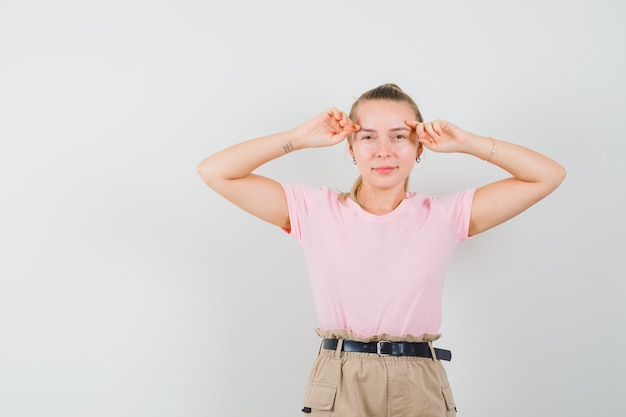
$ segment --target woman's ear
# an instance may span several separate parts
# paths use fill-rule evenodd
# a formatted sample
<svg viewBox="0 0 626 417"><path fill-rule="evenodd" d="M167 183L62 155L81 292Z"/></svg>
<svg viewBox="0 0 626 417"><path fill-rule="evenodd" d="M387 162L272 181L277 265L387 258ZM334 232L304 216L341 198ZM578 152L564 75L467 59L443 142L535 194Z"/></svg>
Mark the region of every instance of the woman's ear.
<svg viewBox="0 0 626 417"><path fill-rule="evenodd" d="M419 157L420 157L423 152L423 147L422 143L419 143L418 146L417 152L416 156Z"/></svg>

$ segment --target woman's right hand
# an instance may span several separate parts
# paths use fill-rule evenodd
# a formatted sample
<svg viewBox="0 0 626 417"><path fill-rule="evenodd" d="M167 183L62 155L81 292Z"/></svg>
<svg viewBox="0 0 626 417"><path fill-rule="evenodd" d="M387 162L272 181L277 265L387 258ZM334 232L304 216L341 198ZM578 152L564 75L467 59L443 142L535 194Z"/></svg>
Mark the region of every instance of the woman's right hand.
<svg viewBox="0 0 626 417"><path fill-rule="evenodd" d="M360 126L352 122L346 113L333 107L306 122L297 128L298 141L302 147L321 147L332 146L341 142L351 133L360 130Z"/></svg>

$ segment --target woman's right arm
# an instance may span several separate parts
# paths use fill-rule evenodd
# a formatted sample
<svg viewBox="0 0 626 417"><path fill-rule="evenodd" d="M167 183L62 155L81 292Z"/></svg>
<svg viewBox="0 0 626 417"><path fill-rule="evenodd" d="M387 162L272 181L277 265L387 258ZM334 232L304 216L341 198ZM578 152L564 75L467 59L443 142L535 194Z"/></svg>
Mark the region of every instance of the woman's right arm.
<svg viewBox="0 0 626 417"><path fill-rule="evenodd" d="M260 166L289 152L312 147L331 146L344 140L348 134L358 130L358 126L353 124L346 114L334 108L332 108L294 129L239 143L204 159L198 166L198 172L205 183L219 194L239 207L257 217L270 223L286 229L290 229L287 201L282 187L277 181L252 173Z"/></svg>

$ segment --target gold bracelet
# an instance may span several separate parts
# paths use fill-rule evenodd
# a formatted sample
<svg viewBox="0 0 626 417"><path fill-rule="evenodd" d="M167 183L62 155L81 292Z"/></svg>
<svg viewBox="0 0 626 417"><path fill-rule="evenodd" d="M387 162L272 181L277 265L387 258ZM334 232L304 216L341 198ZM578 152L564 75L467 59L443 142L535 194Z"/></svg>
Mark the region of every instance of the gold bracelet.
<svg viewBox="0 0 626 417"><path fill-rule="evenodd" d="M497 150L496 144L494 139L490 137L488 138L491 139L493 145L490 152L490 154L487 159L483 159L488 162L492 157L496 154Z"/></svg>

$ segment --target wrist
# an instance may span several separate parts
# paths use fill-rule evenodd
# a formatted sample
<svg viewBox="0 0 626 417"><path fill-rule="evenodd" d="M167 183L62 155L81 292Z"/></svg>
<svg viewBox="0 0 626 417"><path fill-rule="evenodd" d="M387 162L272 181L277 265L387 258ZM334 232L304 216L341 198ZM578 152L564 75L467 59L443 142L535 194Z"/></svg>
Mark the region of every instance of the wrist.
<svg viewBox="0 0 626 417"><path fill-rule="evenodd" d="M489 137L490 141L491 139L492 146L487 157L488 158L481 158L488 163L497 152L497 146L495 141L493 138Z"/></svg>
<svg viewBox="0 0 626 417"><path fill-rule="evenodd" d="M493 138L479 135L471 134L470 139L466 143L465 153L472 155L481 159L485 161L491 161L491 160L497 152L497 142Z"/></svg>
<svg viewBox="0 0 626 417"><path fill-rule="evenodd" d="M284 152L289 153L293 151L302 149L307 148L306 142L302 136L299 128L295 128L290 130L283 132L281 145Z"/></svg>

